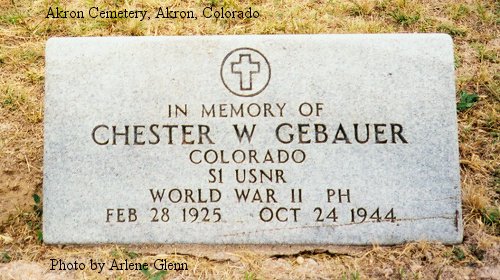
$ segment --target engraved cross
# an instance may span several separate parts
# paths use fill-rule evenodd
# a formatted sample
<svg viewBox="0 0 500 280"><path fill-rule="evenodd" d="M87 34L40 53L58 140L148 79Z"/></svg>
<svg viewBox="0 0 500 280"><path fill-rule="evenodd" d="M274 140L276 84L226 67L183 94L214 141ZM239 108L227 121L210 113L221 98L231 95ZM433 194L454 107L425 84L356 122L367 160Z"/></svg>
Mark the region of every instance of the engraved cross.
<svg viewBox="0 0 500 280"><path fill-rule="evenodd" d="M231 62L231 69L232 73L240 75L240 90L252 90L252 74L256 74L260 72L260 62L255 62L251 60L251 54L239 54L239 62Z"/></svg>

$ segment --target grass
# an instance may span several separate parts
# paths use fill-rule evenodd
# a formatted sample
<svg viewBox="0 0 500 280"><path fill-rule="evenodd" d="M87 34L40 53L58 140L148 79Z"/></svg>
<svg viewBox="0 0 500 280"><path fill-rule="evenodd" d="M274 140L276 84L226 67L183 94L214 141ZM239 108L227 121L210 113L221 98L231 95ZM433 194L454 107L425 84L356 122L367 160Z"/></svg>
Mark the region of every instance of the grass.
<svg viewBox="0 0 500 280"><path fill-rule="evenodd" d="M459 98L460 98L458 103L457 104L457 109L459 112L464 111L470 108L479 100L479 96L477 94L471 93L467 93L466 91L462 91L460 94Z"/></svg>
<svg viewBox="0 0 500 280"><path fill-rule="evenodd" d="M136 1L128 0L52 1L0 0L0 208L0 269L14 263L14 270L20 260L36 264L46 269L51 258L87 260L91 258L106 261L116 258L152 263L156 258L166 258L171 261L188 263L190 271L171 271L167 274L157 271L121 273L116 271L106 275L87 270L73 273L76 278L85 279L168 279L172 278L251 279L300 279L308 276L338 279L390 278L395 279L447 279L488 277L488 271L499 265L500 237L499 213L500 183L500 143L499 138L500 108L499 39L498 2L487 0L468 1L464 0L341 0L295 1L289 0L251 1L212 0L174 1L170 5L184 9L199 10L206 6L233 8L243 8L250 6L262 13L258 20L215 20L199 19L195 21L155 20L148 21L89 19L48 20L44 18L49 3L69 9L80 9L94 4L105 9L117 9L122 7L152 10L166 2L157 0ZM382 32L444 32L453 36L455 47L457 101L460 153L460 165L465 237L463 245L448 246L437 243L417 242L394 246L329 247L320 251L306 251L301 247L239 246L46 246L41 241L43 235L40 230L42 205L39 196L32 195L41 193L43 142L44 47L47 38L55 36L160 35L231 34L338 33L378 33Z"/></svg>
<svg viewBox="0 0 500 280"><path fill-rule="evenodd" d="M160 280L164 278L164 276L166 276L168 272L166 271L160 271L152 272L148 269L147 269L140 270L148 280Z"/></svg>

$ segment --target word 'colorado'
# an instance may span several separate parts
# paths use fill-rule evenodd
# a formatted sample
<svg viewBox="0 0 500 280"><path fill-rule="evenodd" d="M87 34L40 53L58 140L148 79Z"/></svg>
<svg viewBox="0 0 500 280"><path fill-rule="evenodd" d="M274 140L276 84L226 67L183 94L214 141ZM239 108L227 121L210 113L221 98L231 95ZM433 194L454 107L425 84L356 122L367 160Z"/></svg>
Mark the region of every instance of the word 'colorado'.
<svg viewBox="0 0 500 280"><path fill-rule="evenodd" d="M403 135L403 125L395 123L366 123L362 124L356 123L345 125L341 123L329 126L319 123L310 124L306 123L295 124L287 123L280 123L275 130L276 140L283 144L291 144L296 143L301 144L320 143L343 144L365 144L370 143L379 144L400 143L407 144L408 142ZM99 124L92 129L91 136L93 142L98 145L154 145L162 143L174 145L214 144L215 137L211 134L210 126L202 124L175 124L125 125L113 125ZM242 128L234 124L235 136L241 141L245 137L251 142L256 127L255 123L250 130L245 124Z"/></svg>

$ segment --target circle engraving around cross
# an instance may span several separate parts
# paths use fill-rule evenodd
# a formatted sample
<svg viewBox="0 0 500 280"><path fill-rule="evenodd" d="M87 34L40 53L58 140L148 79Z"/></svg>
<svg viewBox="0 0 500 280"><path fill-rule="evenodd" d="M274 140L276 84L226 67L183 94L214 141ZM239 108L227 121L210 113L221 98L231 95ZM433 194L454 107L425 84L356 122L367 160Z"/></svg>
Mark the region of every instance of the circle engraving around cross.
<svg viewBox="0 0 500 280"><path fill-rule="evenodd" d="M226 55L222 62L220 72L221 78L224 85L230 92L238 96L245 97L250 97L255 96L262 92L268 85L271 77L271 67L266 57L260 51L250 48L239 48L232 51Z"/></svg>

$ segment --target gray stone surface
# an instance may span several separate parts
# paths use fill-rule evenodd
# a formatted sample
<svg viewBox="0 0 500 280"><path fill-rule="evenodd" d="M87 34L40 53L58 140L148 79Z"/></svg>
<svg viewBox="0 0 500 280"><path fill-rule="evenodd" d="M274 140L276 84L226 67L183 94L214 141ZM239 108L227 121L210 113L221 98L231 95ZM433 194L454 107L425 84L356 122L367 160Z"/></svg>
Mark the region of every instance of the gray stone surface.
<svg viewBox="0 0 500 280"><path fill-rule="evenodd" d="M87 243L340 244L394 244L417 240L428 240L455 243L462 241L462 229L452 39L443 34L395 34L391 35L317 35L55 38L49 40L46 49L44 190L44 240L48 243ZM237 137L235 125L241 130L244 124L253 134L251 140ZM237 194L248 191L248 201L238 200ZM164 192L162 202L151 195ZM203 161L205 153L209 162L218 154L215 164ZM287 163L279 163L285 155L290 154ZM370 138L363 144L367 126ZM260 175L255 183L250 172ZM188 112L172 110L176 106Z"/></svg>

